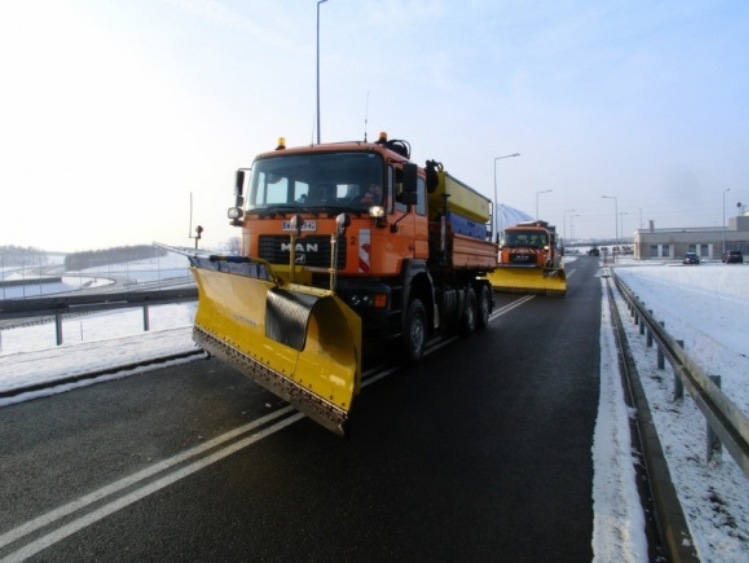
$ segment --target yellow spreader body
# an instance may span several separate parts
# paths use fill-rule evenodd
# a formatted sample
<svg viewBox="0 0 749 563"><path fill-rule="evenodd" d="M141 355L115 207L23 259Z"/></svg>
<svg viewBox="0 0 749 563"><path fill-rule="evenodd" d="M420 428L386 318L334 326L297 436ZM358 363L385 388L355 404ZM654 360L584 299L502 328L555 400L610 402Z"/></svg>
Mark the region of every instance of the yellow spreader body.
<svg viewBox="0 0 749 563"><path fill-rule="evenodd" d="M540 294L554 296L565 296L567 287L566 276L563 268L550 269L535 267L508 267L499 267L486 276L495 291L502 292L530 294Z"/></svg>
<svg viewBox="0 0 749 563"><path fill-rule="evenodd" d="M190 259L199 294L193 337L202 348L291 404L318 423L340 435L344 435L354 399L359 394L361 374L361 318L331 291L308 286L276 283L268 265L245 258L195 257Z"/></svg>

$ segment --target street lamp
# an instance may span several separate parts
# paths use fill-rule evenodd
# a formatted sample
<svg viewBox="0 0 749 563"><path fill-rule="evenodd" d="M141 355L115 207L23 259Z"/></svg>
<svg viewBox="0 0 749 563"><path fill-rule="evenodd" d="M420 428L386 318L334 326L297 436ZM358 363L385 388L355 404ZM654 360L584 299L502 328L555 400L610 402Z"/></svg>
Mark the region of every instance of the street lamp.
<svg viewBox="0 0 749 563"><path fill-rule="evenodd" d="M628 215L628 212L624 211L621 212L619 212L619 222L618 226L619 230L619 234L618 238L624 239L624 215Z"/></svg>
<svg viewBox="0 0 749 563"><path fill-rule="evenodd" d="M537 191L536 194L536 218L538 221L539 217L539 196L540 194L549 193L553 191L553 190L549 189L551 190Z"/></svg>
<svg viewBox="0 0 749 563"><path fill-rule="evenodd" d="M567 213L570 213L575 212L575 209L570 209L568 210L564 210L563 213L563 236L566 243L567 236L567 234L566 223Z"/></svg>
<svg viewBox="0 0 749 563"><path fill-rule="evenodd" d="M495 217L494 222L494 226L495 242L498 242L498 234L499 234L497 222L498 221L499 211L497 191L497 182L496 165L497 161L503 159L507 158L518 157L522 155L519 153L512 154L496 157L494 159L494 213Z"/></svg>
<svg viewBox="0 0 749 563"><path fill-rule="evenodd" d="M574 240L575 236L574 223L573 221L575 217L580 217L580 214L575 214L570 217L570 222L571 240Z"/></svg>
<svg viewBox="0 0 749 563"><path fill-rule="evenodd" d="M318 0L317 5L317 55L316 59L317 65L317 94L316 98L317 112L317 143L321 144L321 138L320 125L321 121L320 114L320 5L328 0Z"/></svg>
<svg viewBox="0 0 749 563"><path fill-rule="evenodd" d="M725 253L725 225L726 221L725 214L725 194L730 191L730 188L728 188L723 191L723 211L722 234L722 255L726 254Z"/></svg>
<svg viewBox="0 0 749 563"><path fill-rule="evenodd" d="M613 199L615 203L615 238L614 240L615 244L618 243L618 234L619 230L618 223L618 201L617 197L613 196L608 196L604 195L603 198L608 199Z"/></svg>
<svg viewBox="0 0 749 563"><path fill-rule="evenodd" d="M618 201L617 197L613 196L608 196L604 195L603 198L609 199L613 199L615 203L615 235L614 244L618 246L618 234L619 230L618 223ZM616 261L616 255L612 253L614 261Z"/></svg>

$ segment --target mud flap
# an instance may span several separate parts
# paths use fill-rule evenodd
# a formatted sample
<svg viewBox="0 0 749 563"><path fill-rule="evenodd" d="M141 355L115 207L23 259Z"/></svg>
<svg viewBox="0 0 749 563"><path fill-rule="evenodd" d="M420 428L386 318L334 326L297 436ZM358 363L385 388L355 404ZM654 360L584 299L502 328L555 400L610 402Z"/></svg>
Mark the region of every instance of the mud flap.
<svg viewBox="0 0 749 563"><path fill-rule="evenodd" d="M540 294L552 296L565 296L567 287L566 276L563 268L552 269L509 267L500 267L485 276L495 291L502 292L530 294Z"/></svg>
<svg viewBox="0 0 749 563"><path fill-rule="evenodd" d="M195 341L207 351L290 403L318 423L340 435L344 435L354 399L359 392L361 373L361 320L348 306L330 291L290 284L281 288L272 280L268 266L258 269L256 262L227 264L218 259L191 258L192 272L198 285L199 299L193 334Z"/></svg>

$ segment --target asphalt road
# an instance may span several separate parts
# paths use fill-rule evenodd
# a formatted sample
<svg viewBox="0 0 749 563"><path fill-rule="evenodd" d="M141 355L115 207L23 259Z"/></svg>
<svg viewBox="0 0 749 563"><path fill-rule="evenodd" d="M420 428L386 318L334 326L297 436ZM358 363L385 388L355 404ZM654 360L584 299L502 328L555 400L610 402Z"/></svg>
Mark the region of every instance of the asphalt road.
<svg viewBox="0 0 749 563"><path fill-rule="evenodd" d="M590 561L592 557L592 438L598 402L600 291L597 260L583 256L570 267L567 298L535 297L519 304L517 295L496 295L498 307L516 302L520 305L493 319L488 330L452 342L429 355L419 367L397 371L368 385L361 395L349 440L342 440L309 421L248 380L213 360L201 360L14 406L0 408L0 560L73 561L281 560Z"/></svg>

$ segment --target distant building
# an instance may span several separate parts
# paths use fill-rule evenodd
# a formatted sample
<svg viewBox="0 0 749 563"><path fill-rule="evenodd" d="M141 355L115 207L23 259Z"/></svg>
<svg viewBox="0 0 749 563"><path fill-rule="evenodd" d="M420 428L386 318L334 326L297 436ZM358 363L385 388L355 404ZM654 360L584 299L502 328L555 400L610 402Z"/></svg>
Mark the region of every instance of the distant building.
<svg viewBox="0 0 749 563"><path fill-rule="evenodd" d="M730 218L727 227L703 227L656 229L653 220L649 222L649 229L637 229L634 234L634 258L643 260L652 259L680 259L686 252L694 252L703 259L720 259L723 251L724 240L726 250L740 250L745 255L749 254L749 212L743 212L745 214Z"/></svg>

